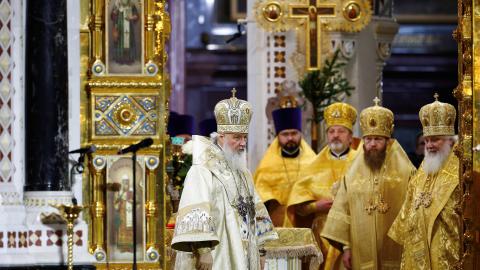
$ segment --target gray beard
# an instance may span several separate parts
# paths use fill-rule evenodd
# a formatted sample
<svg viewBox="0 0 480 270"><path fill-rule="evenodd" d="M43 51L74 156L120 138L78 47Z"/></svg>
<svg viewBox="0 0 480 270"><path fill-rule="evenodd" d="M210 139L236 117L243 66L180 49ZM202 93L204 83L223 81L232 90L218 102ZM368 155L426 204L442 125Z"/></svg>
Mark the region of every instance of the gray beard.
<svg viewBox="0 0 480 270"><path fill-rule="evenodd" d="M343 144L340 142L333 142L329 144L329 147L332 152L338 155L342 154L348 147Z"/></svg>
<svg viewBox="0 0 480 270"><path fill-rule="evenodd" d="M449 144L445 144L439 151L435 153L426 151L425 149L425 155L423 163L423 168L426 174L429 175L437 173L443 166L445 161L448 157L450 153L451 149L451 147Z"/></svg>
<svg viewBox="0 0 480 270"><path fill-rule="evenodd" d="M232 170L237 170L243 172L247 172L246 155L245 151L237 152L233 150L225 143L222 147L227 163Z"/></svg>

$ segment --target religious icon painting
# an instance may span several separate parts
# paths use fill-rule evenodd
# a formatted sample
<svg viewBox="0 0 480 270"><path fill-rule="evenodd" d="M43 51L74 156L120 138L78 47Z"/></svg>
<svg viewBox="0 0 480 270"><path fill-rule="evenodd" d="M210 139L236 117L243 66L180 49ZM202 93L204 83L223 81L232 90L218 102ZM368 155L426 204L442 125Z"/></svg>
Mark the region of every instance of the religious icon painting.
<svg viewBox="0 0 480 270"><path fill-rule="evenodd" d="M109 261L114 261L119 262L123 261L127 262L131 260L133 253L133 195L132 162L131 158L117 158L111 157L109 163L107 171L106 200L106 220L107 256ZM143 177L145 168L137 161L136 168L136 191L137 195L136 208L136 226L137 258L142 262L144 257L143 245L145 240L144 231L144 222L145 218L144 207L144 179Z"/></svg>
<svg viewBox="0 0 480 270"><path fill-rule="evenodd" d="M144 60L143 61L144 20L143 9L144 5L143 0L108 0L105 6L106 36L106 67L108 75L142 75L144 70L143 66Z"/></svg>

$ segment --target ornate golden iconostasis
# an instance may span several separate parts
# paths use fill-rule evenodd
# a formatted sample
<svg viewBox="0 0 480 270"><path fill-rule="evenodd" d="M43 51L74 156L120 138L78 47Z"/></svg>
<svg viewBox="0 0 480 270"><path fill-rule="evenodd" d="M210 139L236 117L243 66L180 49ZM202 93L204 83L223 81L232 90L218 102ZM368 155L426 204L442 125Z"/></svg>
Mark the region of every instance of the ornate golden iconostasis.
<svg viewBox="0 0 480 270"><path fill-rule="evenodd" d="M458 25L453 35L458 43L458 67L459 83L454 93L459 102L459 146L457 153L460 159L461 164L460 169L460 178L463 185L463 258L461 267L464 269L480 269L480 211L479 207L480 187L480 92L479 84L480 80L480 18L479 14L480 8L480 4L478 1L462 0L458 4Z"/></svg>
<svg viewBox="0 0 480 270"><path fill-rule="evenodd" d="M89 250L95 258L97 269L131 269L133 254L133 208L136 207L136 253L138 269L165 269L165 205L164 201L165 141L165 125L170 87L168 75L165 68L167 56L165 50L165 43L170 33L170 20L165 8L165 0L137 0L133 1L103 0L81 0L80 56L82 74L81 115L82 145L96 144L97 151L89 157L88 171L84 175L84 201L88 211L84 212L89 225ZM118 155L118 150L146 138L153 138L153 145L138 152L136 164L136 191L137 205L133 205L133 191L132 154Z"/></svg>

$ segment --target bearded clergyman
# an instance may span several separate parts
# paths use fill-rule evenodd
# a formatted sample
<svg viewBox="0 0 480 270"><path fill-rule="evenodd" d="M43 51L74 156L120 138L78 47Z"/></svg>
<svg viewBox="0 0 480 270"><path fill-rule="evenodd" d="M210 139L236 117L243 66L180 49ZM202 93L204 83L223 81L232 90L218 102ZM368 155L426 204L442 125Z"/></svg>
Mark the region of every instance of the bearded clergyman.
<svg viewBox="0 0 480 270"><path fill-rule="evenodd" d="M302 115L301 108L296 107L296 102L292 96L281 101L280 108L272 112L277 135L266 151L255 172L254 179L255 185L261 198L264 202L275 226L284 227L292 227L292 224L286 213L289 196L291 190L294 184L305 176L305 169L310 162L314 159L315 153L305 141L302 135Z"/></svg>
<svg viewBox="0 0 480 270"><path fill-rule="evenodd" d="M400 212L389 231L388 235L394 240L403 246L402 269L454 269L460 263L461 219L459 214L461 210L461 188L459 184L459 161L452 150L455 142L454 133L454 126L456 115L456 110L452 105L436 101L422 107L419 113L420 120L422 124L425 138L425 156L422 164L408 186L407 196ZM437 100L438 95L434 95Z"/></svg>
<svg viewBox="0 0 480 270"><path fill-rule="evenodd" d="M333 201L335 190L335 186L338 186L338 182L344 175L349 165L355 157L357 152L358 140L354 139L352 130L357 118L357 112L354 107L346 103L338 103L332 104L325 108L324 113L324 117L327 128L326 130L328 143L315 158L305 169L305 177L299 181L295 183L290 194L287 212L295 227L311 227L325 259L322 269L339 269L340 265L340 251L330 245L327 240L321 238L320 234L322 230Z"/></svg>
<svg viewBox="0 0 480 270"><path fill-rule="evenodd" d="M401 246L387 237L387 232L398 213L403 202L408 182L415 172L415 168L398 142L391 138L394 118L393 113L388 109L378 105L380 99L376 98L374 106L364 109L360 115L360 126L362 131L363 147L352 162L341 182L332 206L328 214L321 236L329 240L330 244L343 251L342 260L346 269L398 269L400 265Z"/></svg>
<svg viewBox="0 0 480 270"><path fill-rule="evenodd" d="M252 115L251 105L247 102L236 98L234 89L233 96L229 99L220 101L215 107L214 111L217 124L217 136L212 140L202 136L193 136L193 164L187 175L180 203L172 244L172 248L178 251L175 264L175 269L213 269L217 270L236 269L242 269L255 270L263 268L265 251L262 246L266 241L278 238L265 206L257 194L253 184L252 177L246 166L246 159L245 154L249 123Z"/></svg>

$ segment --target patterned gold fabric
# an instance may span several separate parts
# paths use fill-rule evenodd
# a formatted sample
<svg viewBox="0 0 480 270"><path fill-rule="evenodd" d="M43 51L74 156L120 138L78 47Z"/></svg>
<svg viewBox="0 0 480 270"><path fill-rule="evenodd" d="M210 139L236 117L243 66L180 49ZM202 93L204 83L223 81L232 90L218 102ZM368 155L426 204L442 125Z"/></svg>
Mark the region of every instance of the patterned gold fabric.
<svg viewBox="0 0 480 270"><path fill-rule="evenodd" d="M236 90L233 89L231 98L223 100L217 103L215 107L214 112L217 124L217 132L234 133L248 133L248 127L253 113L251 105L249 102L236 98L235 95Z"/></svg>
<svg viewBox="0 0 480 270"><path fill-rule="evenodd" d="M271 259L277 258L281 259L288 258L301 258L309 261L309 270L317 270L323 261L323 257L312 233L312 230L308 228L275 228L274 232L278 235L278 239L266 242L264 246L266 253L266 258ZM175 260L176 252L169 247L167 247L168 260L167 265L167 269L175 269ZM166 243L168 243L172 240L174 231L168 228L166 231Z"/></svg>
<svg viewBox="0 0 480 270"><path fill-rule="evenodd" d="M356 109L352 106L346 103L337 102L332 104L325 108L324 113L324 117L327 127L328 128L335 125L340 125L345 127L351 130L356 121L357 113Z"/></svg>
<svg viewBox="0 0 480 270"><path fill-rule="evenodd" d="M350 247L352 251L352 261L353 269L398 269L400 265L401 246L387 237L387 232L400 209L405 196L407 185L410 178L415 173L415 168L411 163L406 154L397 141L391 139L387 148L386 159L380 172L374 173L368 168L364 160L364 152L361 148L341 182L340 187L328 216L321 236Z"/></svg>
<svg viewBox="0 0 480 270"><path fill-rule="evenodd" d="M277 137L266 151L264 156L256 170L254 177L255 186L262 201L267 202L273 200L277 201L282 207L279 207L280 214L276 213L270 213L271 216L281 216L280 220L273 220L274 224L284 227L291 227L291 223L286 214L286 207L288 202L290 191L294 183L305 176L305 169L310 162L315 158L315 154L308 144L302 139L300 146L300 154L295 158L283 158L281 154L281 148Z"/></svg>
<svg viewBox="0 0 480 270"><path fill-rule="evenodd" d="M309 270L317 270L323 261L323 257L312 233L312 230L308 228L275 228L275 232L277 233L279 238L273 241L270 241L265 244L266 256L268 259L275 258L303 258L304 261L309 261Z"/></svg>
<svg viewBox="0 0 480 270"><path fill-rule="evenodd" d="M392 239L404 246L401 269L430 269L434 270L453 269L460 259L460 248L461 218L459 214L461 199L461 190L459 184L458 170L459 160L452 151L444 166L436 176L427 176L421 166L409 184L406 199L399 214L395 220L388 234ZM430 192L432 199L430 204L418 202L422 192Z"/></svg>
<svg viewBox="0 0 480 270"><path fill-rule="evenodd" d="M301 204L322 199L333 199L332 190L332 185L343 177L349 165L357 154L356 149L350 149L344 158L340 159L333 157L330 153L330 149L327 145L317 156L311 164L305 168L305 177L301 180L295 183L290 194L287 210L290 219L295 227L308 227L312 228L316 239L320 246L325 259L325 265L324 269L339 269L334 266L341 252L329 245L328 241L319 237L328 214L320 213L314 213L307 216L302 216L297 213L296 208Z"/></svg>
<svg viewBox="0 0 480 270"><path fill-rule="evenodd" d="M360 115L360 125L362 132L362 136L374 135L375 136L382 136L390 138L393 131L393 126L394 116L391 110L378 105L380 100L378 98L374 98L375 105L367 108L362 111Z"/></svg>
<svg viewBox="0 0 480 270"><path fill-rule="evenodd" d="M455 125L456 112L455 108L451 104L439 102L437 93L435 96L435 101L422 107L419 112L419 117L423 127L423 136L441 136L445 135L450 136L455 134L454 123Z"/></svg>

